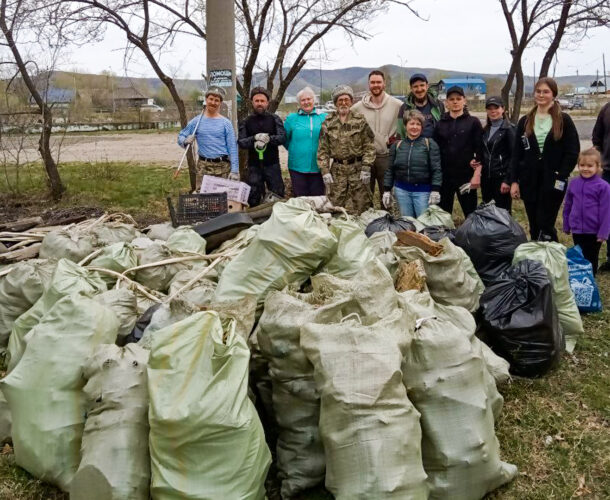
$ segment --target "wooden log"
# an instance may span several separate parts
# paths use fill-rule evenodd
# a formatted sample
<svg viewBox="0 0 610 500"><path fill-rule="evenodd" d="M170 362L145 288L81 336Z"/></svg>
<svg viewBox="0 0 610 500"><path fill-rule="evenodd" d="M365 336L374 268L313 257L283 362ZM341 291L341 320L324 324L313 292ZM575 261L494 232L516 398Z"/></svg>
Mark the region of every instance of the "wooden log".
<svg viewBox="0 0 610 500"><path fill-rule="evenodd" d="M34 244L14 251L10 251L2 254L0 254L0 264L4 264L28 259L37 257L42 243L36 243Z"/></svg>
<svg viewBox="0 0 610 500"><path fill-rule="evenodd" d="M399 246L414 246L420 248L430 255L437 256L443 252L444 248L441 244L435 242L426 236L422 234L411 231L400 231L396 233Z"/></svg>
<svg viewBox="0 0 610 500"><path fill-rule="evenodd" d="M395 282L395 289L399 292L403 292L409 290L416 290L420 292L427 290L426 281L427 277L423 263L419 258L407 264L404 260L400 262L397 270Z"/></svg>
<svg viewBox="0 0 610 500"><path fill-rule="evenodd" d="M51 218L50 222L52 222L53 226L60 226L77 223L87 220L90 217L86 215L73 215L71 216L67 216L59 219L55 219Z"/></svg>
<svg viewBox="0 0 610 500"><path fill-rule="evenodd" d="M21 232L30 229L39 225L43 223L43 219L40 217L29 217L14 221L0 224L0 230L4 231L15 232Z"/></svg>

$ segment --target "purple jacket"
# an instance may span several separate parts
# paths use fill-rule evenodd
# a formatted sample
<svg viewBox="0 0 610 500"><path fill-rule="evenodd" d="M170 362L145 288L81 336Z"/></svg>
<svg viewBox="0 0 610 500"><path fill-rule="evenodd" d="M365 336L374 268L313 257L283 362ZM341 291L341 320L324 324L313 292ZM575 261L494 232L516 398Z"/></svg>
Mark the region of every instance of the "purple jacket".
<svg viewBox="0 0 610 500"><path fill-rule="evenodd" d="M610 185L599 176L586 179L578 176L570 182L564 201L563 220L564 231L579 234L596 234L599 239L607 240L610 234Z"/></svg>

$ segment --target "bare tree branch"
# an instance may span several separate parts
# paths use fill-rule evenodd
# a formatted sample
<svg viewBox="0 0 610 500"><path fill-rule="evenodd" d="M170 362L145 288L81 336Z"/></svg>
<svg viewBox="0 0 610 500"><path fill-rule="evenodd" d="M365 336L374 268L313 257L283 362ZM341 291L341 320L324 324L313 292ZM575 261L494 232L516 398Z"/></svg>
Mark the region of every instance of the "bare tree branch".
<svg viewBox="0 0 610 500"><path fill-rule="evenodd" d="M540 68L540 77L547 75L552 61L561 45L561 41L567 36L575 39L584 37L587 31L595 27L610 25L610 2L606 0L516 0L509 5L508 0L499 0L509 33L511 44L511 65L502 91L502 95L512 120L516 122L520 112L524 89L524 79L522 65L522 58L525 50L540 38L547 38L546 51ZM516 80L516 85L512 108L508 108L510 92Z"/></svg>

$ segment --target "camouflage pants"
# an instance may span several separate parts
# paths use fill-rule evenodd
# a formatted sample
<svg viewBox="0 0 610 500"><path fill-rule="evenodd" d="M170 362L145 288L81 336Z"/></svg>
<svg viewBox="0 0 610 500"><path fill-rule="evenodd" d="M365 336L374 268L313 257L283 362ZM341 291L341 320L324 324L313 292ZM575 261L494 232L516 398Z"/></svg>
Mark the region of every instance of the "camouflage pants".
<svg viewBox="0 0 610 500"><path fill-rule="evenodd" d="M206 161L200 158L199 159L196 168L196 185L198 189L201 187L203 175L210 175L218 177L227 178L231 170L231 165L229 161L214 162Z"/></svg>
<svg viewBox="0 0 610 500"><path fill-rule="evenodd" d="M373 201L369 184L364 184L360 179L360 175L362 167L360 161L350 165L345 165L337 163L333 163L331 167L330 172L333 178L333 182L330 186L330 191L328 195L329 200L336 206L344 207L350 214L358 215L372 207Z"/></svg>

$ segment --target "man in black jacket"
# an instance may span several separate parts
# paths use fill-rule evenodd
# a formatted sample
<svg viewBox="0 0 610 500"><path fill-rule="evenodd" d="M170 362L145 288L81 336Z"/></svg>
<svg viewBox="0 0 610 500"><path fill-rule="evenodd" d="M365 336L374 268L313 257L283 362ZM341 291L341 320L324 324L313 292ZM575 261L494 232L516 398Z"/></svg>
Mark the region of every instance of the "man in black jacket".
<svg viewBox="0 0 610 500"><path fill-rule="evenodd" d="M248 150L248 183L251 188L248 202L251 207L259 204L265 192L265 188L279 196L284 197L285 189L281 173L278 146L283 145L286 139L286 134L281 120L278 116L267 111L269 105L270 95L266 88L260 87L254 87L250 94L254 113L247 117L239 126L238 144L240 148Z"/></svg>
<svg viewBox="0 0 610 500"><path fill-rule="evenodd" d="M443 177L440 194L441 200L439 206L444 210L451 214L453 210L454 198L456 194L465 217L474 211L477 205L477 189L480 185L482 149L483 149L482 136L483 130L479 119L470 115L464 108L466 101L463 89L457 86L452 86L447 91L447 99L445 103L448 111L442 115L441 119L436 125L433 137L440 148Z"/></svg>

